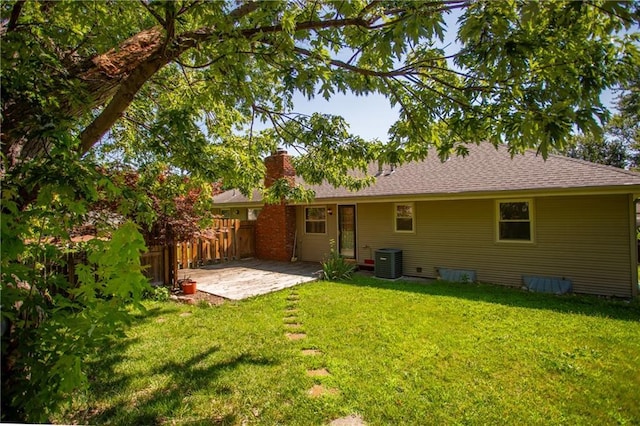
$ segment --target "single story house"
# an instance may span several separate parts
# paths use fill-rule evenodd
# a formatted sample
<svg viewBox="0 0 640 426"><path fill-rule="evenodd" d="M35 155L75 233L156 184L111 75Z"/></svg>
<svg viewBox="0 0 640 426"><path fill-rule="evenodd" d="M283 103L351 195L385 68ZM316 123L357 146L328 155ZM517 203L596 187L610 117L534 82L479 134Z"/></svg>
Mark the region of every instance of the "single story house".
<svg viewBox="0 0 640 426"><path fill-rule="evenodd" d="M370 173L376 177L375 184L356 192L328 185L310 186L315 192L315 200L309 204L264 205L257 191L251 199L234 190L224 192L213 198L222 213L232 218L249 219L256 217L256 257L287 261L294 257L302 261L321 261L330 252L330 241L334 240L340 253L363 267L374 265L378 254L389 248L401 250L402 275L432 278L440 276L469 276L476 280L511 286L560 285L575 292L628 298L638 296L638 261L636 227L636 199L640 193L640 174L612 167L551 154L546 160L530 151L512 158L505 147L483 143L471 146L467 157L453 157L442 163L435 153L424 160L397 166L371 164ZM295 174L286 151L281 150L266 159L265 185L280 177L305 185Z"/></svg>

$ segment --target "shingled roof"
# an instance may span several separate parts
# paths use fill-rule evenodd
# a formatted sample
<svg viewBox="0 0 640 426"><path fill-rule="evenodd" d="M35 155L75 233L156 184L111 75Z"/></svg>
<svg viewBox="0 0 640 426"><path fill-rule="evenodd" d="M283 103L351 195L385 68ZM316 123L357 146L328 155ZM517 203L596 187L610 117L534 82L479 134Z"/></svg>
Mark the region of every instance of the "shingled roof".
<svg viewBox="0 0 640 426"><path fill-rule="evenodd" d="M384 198L420 196L426 197L453 196L471 196L486 193L548 192L583 191L640 192L640 174L621 169L557 155L551 155L545 160L534 151L529 150L512 158L505 146L496 149L490 142L469 146L469 155L465 157L453 156L443 163L433 151L425 160L403 164L392 171L389 165L384 166L382 175L378 173L378 165L372 164L369 168L369 174L377 176L374 184L355 193L344 188L335 188L328 184L318 185L307 185L298 177L296 182L315 191L317 201L351 198ZM213 202L221 204L261 203L261 194L256 190L251 200L234 190L217 195Z"/></svg>

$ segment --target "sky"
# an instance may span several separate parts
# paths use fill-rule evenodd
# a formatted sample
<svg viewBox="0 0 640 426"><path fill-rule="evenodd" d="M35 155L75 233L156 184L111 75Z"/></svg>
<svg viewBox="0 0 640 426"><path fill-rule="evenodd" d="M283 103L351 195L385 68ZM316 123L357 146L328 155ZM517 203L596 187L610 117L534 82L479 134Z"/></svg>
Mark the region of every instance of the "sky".
<svg viewBox="0 0 640 426"><path fill-rule="evenodd" d="M345 94L335 94L328 101L319 96L309 101L304 95L299 94L294 97L294 111L309 115L315 112L342 116L349 125L349 129L352 134L359 136L366 140L378 139L384 142L388 140L388 131L390 127L399 117L399 106L392 108L387 98L378 94L363 96L358 96L349 93ZM461 14L460 10L455 10L445 16L445 38L442 45L447 55L456 52L460 46L456 43L457 21ZM451 66L453 62L449 61Z"/></svg>
<svg viewBox="0 0 640 426"><path fill-rule="evenodd" d="M359 97L352 94L338 94L331 97L328 101L319 96L311 100L298 93L294 98L294 111L303 114L311 114L315 112L342 116L350 126L350 132L367 140L376 138L386 142L388 135L388 131L391 125L398 119L399 107L391 108L388 100L383 95L370 95L366 97ZM457 51L460 46L456 42L457 20L460 15L458 10L444 18L447 28L444 41L445 51L448 55ZM615 96L611 91L605 91L601 97L603 104L613 112L615 112L614 104Z"/></svg>
<svg viewBox="0 0 640 426"><path fill-rule="evenodd" d="M342 116L350 126L350 132L367 140L377 138L383 141L387 140L388 129L398 119L399 109L390 107L389 100L382 95L356 96L352 94L339 94L333 96L327 101L321 97L317 97L310 101L303 95L295 95L294 100L294 110L299 113L310 115L315 112Z"/></svg>
<svg viewBox="0 0 640 426"><path fill-rule="evenodd" d="M387 140L389 127L398 119L399 107L391 108L388 99L381 95L370 95L366 97L359 97L352 94L340 94L332 96L328 102L320 96L308 101L304 95L295 95L294 100L294 111L310 115L315 112L342 116L350 126L350 132L367 140L374 139ZM613 111L613 104L615 96L610 90L602 94L601 99L606 107Z"/></svg>
<svg viewBox="0 0 640 426"><path fill-rule="evenodd" d="M311 114L315 112L342 116L349 125L351 133L359 136L366 140L378 139L384 142L388 140L388 131L390 127L399 117L399 107L391 107L388 99L382 95L376 94L366 96L358 96L348 93L346 94L335 94L327 101L321 95L309 101L303 94L294 95L294 111L304 114ZM460 46L456 43L457 21L461 14L459 10L455 10L445 16L445 38L443 42L443 46L447 55L456 52ZM452 60L449 65L453 65Z"/></svg>

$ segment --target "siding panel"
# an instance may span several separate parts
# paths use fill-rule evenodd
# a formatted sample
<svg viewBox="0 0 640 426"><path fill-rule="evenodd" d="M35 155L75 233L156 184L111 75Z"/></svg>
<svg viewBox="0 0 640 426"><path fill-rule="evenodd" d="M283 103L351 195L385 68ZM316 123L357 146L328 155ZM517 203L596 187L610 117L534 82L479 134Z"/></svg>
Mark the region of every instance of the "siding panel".
<svg viewBox="0 0 640 426"><path fill-rule="evenodd" d="M330 240L337 241L337 206L333 204L326 205L322 204L305 206L298 206L296 214L298 219L297 222L297 247L296 251L299 259L303 261L307 261L320 262L324 260L330 251ZM327 215L326 230L326 234L307 234L305 231L305 207L310 207L312 206L332 208L332 215Z"/></svg>
<svg viewBox="0 0 640 426"><path fill-rule="evenodd" d="M359 263L365 258L372 258L376 249L387 247L403 249L403 268L405 275L435 277L437 267L477 270L478 280L513 286L522 286L522 275L538 275L563 277L572 280L575 292L630 297L632 293L632 268L629 239L631 234L629 214L629 198L625 195L604 196L541 197L534 200L535 228L535 244L495 242L495 200L424 201L416 203L416 232L411 234L393 233L393 203L370 203L358 205Z"/></svg>

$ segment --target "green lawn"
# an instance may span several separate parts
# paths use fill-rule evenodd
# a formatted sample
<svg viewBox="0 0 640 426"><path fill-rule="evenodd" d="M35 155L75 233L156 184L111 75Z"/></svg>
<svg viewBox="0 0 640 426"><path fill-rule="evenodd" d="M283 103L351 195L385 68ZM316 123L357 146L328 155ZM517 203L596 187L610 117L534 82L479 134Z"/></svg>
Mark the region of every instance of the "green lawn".
<svg viewBox="0 0 640 426"><path fill-rule="evenodd" d="M91 390L77 397L65 415L52 419L59 423L124 424L274 424L297 425L326 424L335 418L358 413L369 424L638 424L640 417L640 305L636 302L617 302L588 297L540 295L486 285L441 283L423 284L381 281L360 276L350 283L317 282L246 301L214 307L205 307L149 302L147 311L128 332L128 338L105 350L94 363ZM285 338L286 322L298 322L308 337L295 341ZM307 392L316 383L339 392L312 399ZM331 376L309 377L306 370L326 367ZM304 356L301 349L320 349L321 355Z"/></svg>

